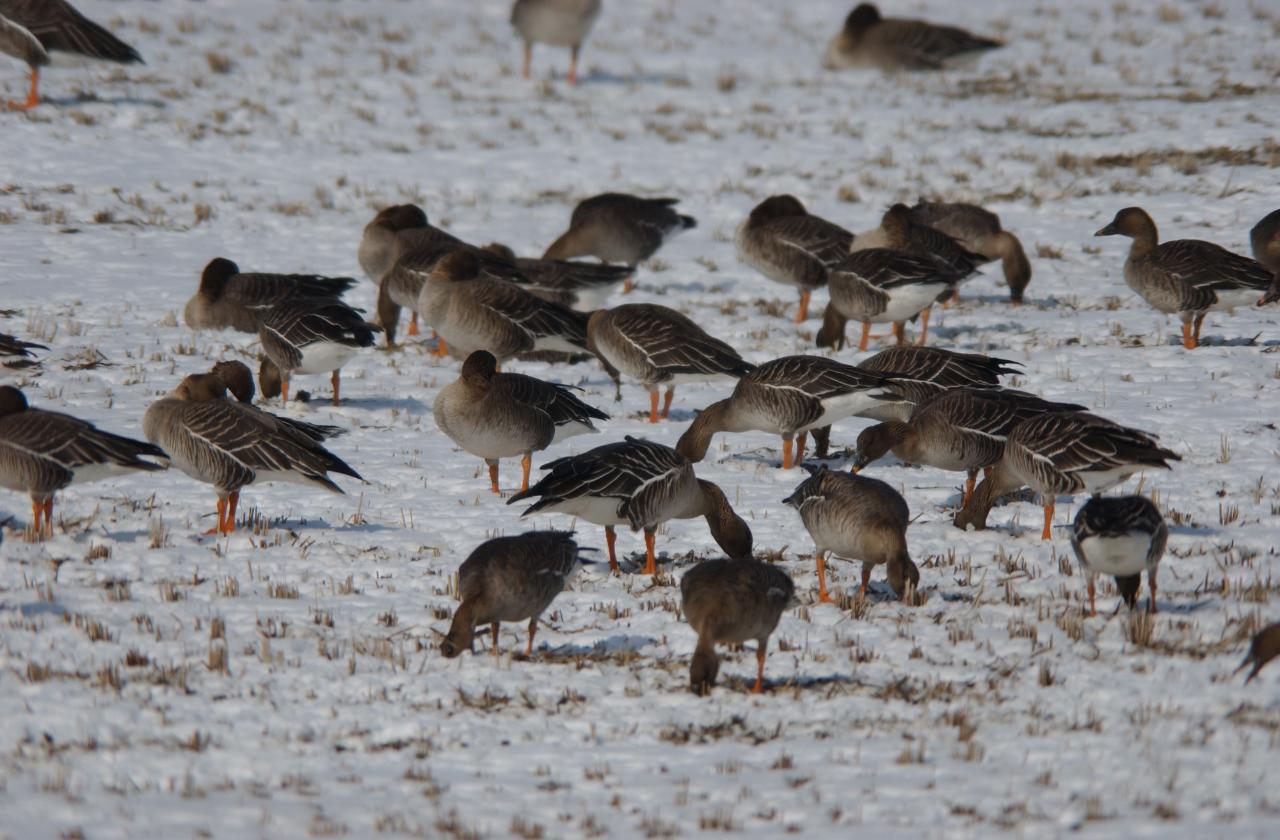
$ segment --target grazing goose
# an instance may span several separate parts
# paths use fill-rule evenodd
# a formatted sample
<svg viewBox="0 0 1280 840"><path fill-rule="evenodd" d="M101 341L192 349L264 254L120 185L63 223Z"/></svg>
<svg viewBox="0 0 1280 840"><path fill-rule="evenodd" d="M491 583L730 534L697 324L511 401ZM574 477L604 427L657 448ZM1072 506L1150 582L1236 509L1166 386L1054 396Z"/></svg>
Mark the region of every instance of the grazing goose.
<svg viewBox="0 0 1280 840"><path fill-rule="evenodd" d="M263 311L259 332L264 354L259 375L260 389L265 400L281 395L283 405L288 403L290 378L295 375L309 375L330 372L333 391L332 405L340 403L340 369L350 361L360 349L374 346L374 333L381 329L366 322L360 312L339 301L330 299L296 299Z"/></svg>
<svg viewBox="0 0 1280 840"><path fill-rule="evenodd" d="M756 641L757 677L751 693L762 693L768 640L778 624L783 611L794 601L794 583L784 571L754 558L731 559L720 558L702 561L683 575L680 582L682 608L686 621L699 635L690 666L690 688L696 695L705 696L715 684L720 664L715 649L715 643L738 644L750 640Z"/></svg>
<svg viewBox="0 0 1280 840"><path fill-rule="evenodd" d="M571 532L535 531L515 536L490 539L473 550L458 569L458 596L461 602L455 613L448 633L441 642L441 653L450 659L472 649L476 625L491 625L493 657L498 655L499 623L529 620L526 658L532 655L538 619L582 564L589 562L583 558Z"/></svg>
<svg viewBox="0 0 1280 840"><path fill-rule="evenodd" d="M339 299L355 282L352 278L260 273L241 273L235 262L224 258L215 258L203 270L198 291L187 303L184 312L184 321L195 330L231 328L243 332L258 332L262 310L299 298Z"/></svg>
<svg viewBox="0 0 1280 840"><path fill-rule="evenodd" d="M11 335L5 334L0 334L0 356L27 358L33 356L32 350L48 350L47 346L21 340Z"/></svg>
<svg viewBox="0 0 1280 840"><path fill-rule="evenodd" d="M879 227L856 236L850 251L884 248L903 252L915 257L936 263L948 274L954 274L965 280L974 273L982 260L980 256L969 251L948 234L915 219L911 211L906 205L899 203L893 205L884 212Z"/></svg>
<svg viewBox="0 0 1280 840"><path fill-rule="evenodd" d="M845 259L855 238L853 233L818 216L808 213L803 204L793 196L784 194L768 198L755 207L736 231L735 244L739 260L776 282L797 287L800 293L800 304L794 322L801 323L808 318L808 307L812 291L828 284L829 271Z"/></svg>
<svg viewBox="0 0 1280 840"><path fill-rule="evenodd" d="M568 84L576 84L578 59L581 46L601 10L601 0L516 0L511 11L511 23L523 39L524 49L522 76L526 79L530 78L533 43L542 43L569 48L571 57L567 78Z"/></svg>
<svg viewBox="0 0 1280 840"><path fill-rule="evenodd" d="M1154 504L1144 496L1092 497L1080 510L1074 520L1071 541L1072 547L1087 576L1087 588L1091 616L1096 616L1095 579L1098 574L1112 575L1126 604L1131 608L1136 605L1142 571L1146 571L1150 598L1148 612L1156 612L1157 568L1165 550L1168 532L1164 519Z"/></svg>
<svg viewBox="0 0 1280 840"><path fill-rule="evenodd" d="M1181 461L1180 456L1159 446L1154 436L1084 412L1050 412L1037 415L1018 424L1008 433L1002 458L977 488L969 502L954 518L955 525L963 529L971 525L980 530L986 527L986 518L994 502L1006 493L1026 485L1041 495L1044 506L1043 540L1050 539L1056 495L1095 494L1121 483L1135 473L1148 468L1171 468L1168 461Z"/></svg>
<svg viewBox="0 0 1280 840"><path fill-rule="evenodd" d="M675 198L645 198L623 193L604 193L581 201L572 212L569 229L552 243L543 255L543 259L566 260L582 256L593 256L607 263L620 263L634 270L639 264L653 255L668 239L682 231L696 227L696 218L676 212L675 206L680 200ZM624 292L630 292L633 286L629 276L624 283Z"/></svg>
<svg viewBox="0 0 1280 840"><path fill-rule="evenodd" d="M327 476L331 471L361 480L360 476L348 465L294 425L266 412L227 398L223 380L212 374L193 374L185 377L173 393L151 404L144 417L143 426L147 439L165 448L173 464L189 476L217 488L218 525L207 533L228 534L235 530L235 518L240 489L258 480L313 484L340 495L343 491Z"/></svg>
<svg viewBox="0 0 1280 840"><path fill-rule="evenodd" d="M521 456L523 473L520 491L528 490L532 454L570 436L598 432L591 420L607 420L608 415L584 403L573 394L568 386L543 381L526 375L497 372L497 360L491 353L479 349L465 360L458 379L440 391L433 405L433 414L437 425L452 441L470 454L483 458L487 462L492 492L499 493L498 475L499 458Z"/></svg>
<svg viewBox="0 0 1280 840"><path fill-rule="evenodd" d="M1096 236L1122 235L1134 239L1124 266L1124 277L1127 285L1158 311L1180 316L1184 348L1191 349L1198 347L1201 326L1207 312L1213 309L1229 309L1264 301L1272 281L1272 275L1257 262L1231 252L1215 244L1199 240L1175 240L1159 243L1157 228L1151 217L1142 208L1130 207L1119 211L1111 223L1096 232Z"/></svg>
<svg viewBox="0 0 1280 840"><path fill-rule="evenodd" d="M544 350L577 353L587 348L587 315L541 298L513 283L487 279L480 275L480 264L470 251L456 250L437 262L423 286L417 309L445 342L451 354L464 359L477 350L487 350L501 362L515 355Z"/></svg>
<svg viewBox="0 0 1280 840"><path fill-rule="evenodd" d="M1011 233L1002 229L1001 222L996 214L976 205L964 203L920 202L911 209L912 220L920 224L929 226L953 238L969 252L979 255L986 261L1000 260L1012 304L1020 304L1031 277L1031 266L1020 241Z"/></svg>
<svg viewBox="0 0 1280 840"><path fill-rule="evenodd" d="M1234 673L1238 673L1246 667L1252 665L1252 669L1246 678L1246 685L1255 678L1261 669L1273 659L1280 655L1280 623L1273 623L1255 634L1251 641L1250 648L1244 660Z"/></svg>
<svg viewBox="0 0 1280 840"><path fill-rule="evenodd" d="M900 494L884 482L862 476L832 471L823 466L804 481L782 502L795 508L815 544L820 603L833 601L826 588L826 570L825 557L827 553L862 562L860 595L865 597L873 566L885 563L890 587L899 598L905 598L919 583L919 572L909 555L906 539L906 531L910 518L908 506Z"/></svg>
<svg viewBox="0 0 1280 840"><path fill-rule="evenodd" d="M1019 391L993 389L954 388L945 390L917 405L907 421L889 420L865 429L858 436L854 473L891 451L905 463L926 465L944 470L968 472L961 505L967 504L972 494L978 471L991 468L1002 456L1006 439L1013 427L1032 416L1051 411L1086 411L1085 406L1044 400Z"/></svg>
<svg viewBox="0 0 1280 840"><path fill-rule="evenodd" d="M715 432L760 431L779 435L783 438L782 469L802 463L808 431L867 410L880 401L893 397L885 378L860 368L823 357L801 355L784 357L759 365L741 377L730 397L712 404L700 412L676 444L677 451L695 463L703 460ZM792 455L793 439L796 443L794 461Z"/></svg>
<svg viewBox="0 0 1280 840"><path fill-rule="evenodd" d="M638 380L650 393L650 423L668 418L676 384L705 381L725 377L740 377L754 367L726 343L709 335L691 319L670 308L655 304L627 304L608 310L598 310L590 316L587 328L587 346L598 358L615 385L615 402L621 399L621 372ZM658 409L659 386L667 385L661 414Z"/></svg>
<svg viewBox="0 0 1280 840"><path fill-rule="evenodd" d="M623 442L610 444L545 464L541 469L550 471L536 485L508 499L508 504L530 498L539 499L521 515L542 511L565 513L604 526L611 569L618 572L615 549L615 525L628 525L633 531L644 529L646 548L645 574L656 574L655 534L659 525L671 519L705 518L714 539L731 558L750 557L753 537L747 524L734 512L722 490L717 485L697 478L690 462L674 450L663 445L627 436Z"/></svg>
<svg viewBox="0 0 1280 840"><path fill-rule="evenodd" d="M65 0L0 0L0 51L27 63L30 69L30 86L26 102L8 102L10 110L27 110L39 105L39 85L40 67L51 63L61 64L65 55L121 63L144 63L140 55L105 29L82 15Z"/></svg>
<svg viewBox="0 0 1280 840"><path fill-rule="evenodd" d="M532 293L582 312L591 312L603 307L612 291L631 277L633 271L629 266L579 262L568 260L555 260L517 257L510 248L499 243L491 243L483 249L511 262L529 279L527 287Z"/></svg>
<svg viewBox="0 0 1280 840"><path fill-rule="evenodd" d="M0 386L0 487L29 494L32 503L33 529L39 535L51 534L54 494L71 484L108 478L134 471L158 471L167 465L150 461L144 458L167 459L166 453L156 446L100 430L90 423L65 414L30 408L23 391L11 386Z"/></svg>
<svg viewBox="0 0 1280 840"><path fill-rule="evenodd" d="M823 64L827 69L876 68L889 72L900 71L940 70L955 62L1003 45L1000 41L975 35L963 29L912 19L884 18L873 3L861 3L849 13L841 30L828 44Z"/></svg>
<svg viewBox="0 0 1280 840"><path fill-rule="evenodd" d="M209 373L218 378L230 394L239 402L246 405L252 405L255 389L252 373L248 367L241 362L233 360L216 363ZM273 416L280 423L287 425L317 443L345 433L345 428L329 425L313 424L291 418Z"/></svg>

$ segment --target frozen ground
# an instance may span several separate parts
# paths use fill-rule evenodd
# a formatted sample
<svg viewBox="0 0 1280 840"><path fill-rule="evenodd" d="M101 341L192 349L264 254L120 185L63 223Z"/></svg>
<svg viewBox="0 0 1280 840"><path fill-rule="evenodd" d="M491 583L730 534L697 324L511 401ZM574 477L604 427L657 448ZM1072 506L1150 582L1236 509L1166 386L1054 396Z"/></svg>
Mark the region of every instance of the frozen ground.
<svg viewBox="0 0 1280 840"><path fill-rule="evenodd" d="M458 234L535 254L560 232L576 199L607 189L675 195L701 222L643 270L635 297L681 307L757 361L810 348L815 324L790 324L794 296L736 263L732 229L759 198L784 190L855 230L872 226L887 203L924 194L985 202L1025 241L1036 270L1025 307L1009 308L993 267L935 321L937 343L1019 360L1018 385L1156 432L1185 459L1174 471L1144 477L1172 525L1155 624L1130 623L1107 582L1098 619L1086 619L1063 525L1076 507L1061 503L1053 542L1039 541L1038 508L1024 501L995 510L990 532L962 534L949 525L959 476L880 463L869 472L900 486L916 517L908 535L928 604L908 609L879 593L865 605L817 606L810 540L782 499L802 476L777 470L779 441L760 434L721 438L699 473L723 485L765 549L795 577L802 601L775 633L765 696L746 695L755 657L731 653L710 700L685 691L693 635L677 614L679 575L716 548L700 522L671 523L659 540L668 557L658 580L584 573L546 617L537 661L512 660L524 632L503 631L503 655L443 660L433 647L453 608L451 576L471 548L490 535L571 523L561 516L524 521L488 494L479 461L452 449L430 419L431 400L454 371L413 344L401 353L370 352L344 370L346 404L291 405L292 415L353 428L332 447L367 476L343 498L283 485L249 488L244 501L268 519L223 541L195 536L211 524L214 493L176 473L80 487L61 496L55 539L25 543L26 499L1 494L0 637L0 836L153 835L669 836L728 829L756 835L869 836L1274 836L1280 825L1280 666L1246 687L1232 674L1249 632L1276 615L1280 443L1276 428L1280 310L1211 315L1204 348L1188 353L1176 343L1177 325L1129 294L1119 275L1127 241L1091 237L1122 205L1147 206L1167 237L1201 237L1245 251L1249 226L1278 205L1280 12L1269 2L890 3L894 12L931 15L1005 37L1011 45L961 73L901 79L820 71L819 54L848 2L609 2L584 53L585 83L565 87L563 52L538 49L533 82L521 81L505 2L79 2L144 54L147 66L48 72L49 107L0 117L0 329L51 345L41 367L0 373L41 404L137 434L145 405L215 359L252 357L251 336L192 333L176 320L207 259L226 254L250 269L357 274L356 241L376 206L412 199ZM620 406L596 366L518 368L584 385L591 400L617 414L600 437L572 439L540 460L634 433L673 443L697 408L726 394L728 385L682 387L671 424L643 424L644 392L628 384ZM23 91L20 65L4 61L0 79L9 98ZM837 562L837 585L856 588L857 566ZM863 421L837 425L835 445L850 445ZM580 539L603 546L600 530L583 524ZM363 281L353 299L370 306L373 286Z"/></svg>

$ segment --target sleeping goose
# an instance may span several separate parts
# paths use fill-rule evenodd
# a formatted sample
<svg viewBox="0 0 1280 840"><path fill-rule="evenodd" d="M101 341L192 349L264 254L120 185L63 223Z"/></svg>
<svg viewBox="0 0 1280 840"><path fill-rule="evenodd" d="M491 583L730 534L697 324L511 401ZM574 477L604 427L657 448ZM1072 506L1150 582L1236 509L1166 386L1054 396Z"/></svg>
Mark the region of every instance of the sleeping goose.
<svg viewBox="0 0 1280 840"><path fill-rule="evenodd" d="M351 278L308 275L257 273L241 273L235 262L224 258L214 258L203 270L197 293L187 302L184 312L184 321L195 330L231 328L243 332L258 332L261 310L298 298L338 299L356 282Z"/></svg>
<svg viewBox="0 0 1280 840"><path fill-rule="evenodd" d="M804 481L782 502L795 508L815 544L820 603L833 601L826 588L825 556L829 553L862 563L860 595L865 598L872 570L877 565L885 563L889 584L898 598L905 598L919 582L919 570L910 558L906 540L906 531L910 518L908 506L900 494L884 482L862 476L832 471L823 466Z"/></svg>
<svg viewBox="0 0 1280 840"><path fill-rule="evenodd" d="M697 478L690 462L674 450L663 445L627 436L623 442L610 444L545 464L542 469L550 471L538 483L508 500L508 504L531 498L537 499L521 516L541 511L565 513L604 526L611 568L618 571L615 549L615 526L624 525L644 531L646 547L645 574L656 574L655 534L658 527L667 520L705 517L714 539L731 558L750 557L753 536L747 524L734 512L722 490L717 485Z"/></svg>
<svg viewBox="0 0 1280 840"><path fill-rule="evenodd" d="M39 105L39 85L40 67L53 63L61 65L68 56L123 63L144 63L137 51L121 41L101 26L86 18L65 0L0 0L0 51L27 63L30 69L30 85L26 102L7 102L9 110L27 110Z"/></svg>
<svg viewBox="0 0 1280 840"><path fill-rule="evenodd" d="M35 355L30 351L37 350L48 350L47 346L21 340L8 334L0 334L0 356L9 357L29 358Z"/></svg>
<svg viewBox="0 0 1280 840"><path fill-rule="evenodd" d="M259 374L259 383L264 400L281 396L283 405L288 403L291 376L330 373L333 391L332 405L340 403L340 371L361 349L374 346L374 333L381 329L366 322L358 311L336 299L294 299L264 311L258 331L264 354Z"/></svg>
<svg viewBox="0 0 1280 840"><path fill-rule="evenodd" d="M522 76L526 79L530 78L533 43L543 43L570 48L570 62L567 78L569 85L576 84L578 59L581 46L601 10L601 0L516 0L511 11L511 23L523 39L524 49Z"/></svg>
<svg viewBox="0 0 1280 840"><path fill-rule="evenodd" d="M218 525L207 533L228 534L235 530L235 515L241 488L258 481L281 481L314 485L339 494L343 492L327 475L332 472L360 479L359 475L348 465L290 423L252 407L227 398L223 381L214 374L192 374L183 379L174 392L150 405L142 424L147 439L163 447L174 465L189 476L217 488Z"/></svg>
<svg viewBox="0 0 1280 840"><path fill-rule="evenodd" d="M853 233L818 216L808 213L803 204L793 196L784 194L769 197L755 207L736 231L735 244L739 260L778 283L798 287L800 294L800 304L794 322L801 323L807 319L809 302L813 290L827 285L829 271L846 257L855 238Z"/></svg>
<svg viewBox="0 0 1280 840"><path fill-rule="evenodd" d="M706 381L727 377L740 377L753 368L732 347L708 334L692 320L675 310L656 304L627 304L607 310L598 310L590 316L587 328L587 346L598 358L615 385L615 401L621 400L621 372L639 380L650 394L650 423L668 418L676 384ZM660 415L658 408L660 385L667 386Z"/></svg>
<svg viewBox="0 0 1280 840"><path fill-rule="evenodd" d="M483 249L511 262L527 277L526 288L539 296L582 312L591 312L602 307L613 290L631 277L633 271L629 266L592 263L564 260L517 257L509 247L499 243L491 243Z"/></svg>
<svg viewBox="0 0 1280 840"><path fill-rule="evenodd" d="M158 447L97 429L94 425L66 414L30 408L23 391L11 386L0 386L0 486L29 495L32 503L33 529L39 535L52 534L53 495L71 484L113 477L132 471L158 471L167 465L143 459L166 459L166 453Z"/></svg>
<svg viewBox="0 0 1280 840"><path fill-rule="evenodd" d="M1003 229L998 215L976 205L961 203L928 202L921 200L911 210L912 219L918 223L929 226L955 239L969 252L979 255L986 261L1000 260L1006 283L1010 290L1010 299L1013 304L1020 304L1031 277L1031 266L1021 243L1015 235Z"/></svg>
<svg viewBox="0 0 1280 840"><path fill-rule="evenodd" d="M1189 350L1198 347L1202 322L1210 310L1235 308L1265 301L1273 279L1271 273L1257 262L1229 251L1215 244L1199 240L1175 240L1159 243L1157 228L1151 217L1141 208L1129 207L1119 211L1111 223L1096 232L1096 236L1122 235L1134 239L1124 266L1125 283L1158 311L1178 315L1182 322L1183 346Z"/></svg>
<svg viewBox="0 0 1280 840"><path fill-rule="evenodd" d="M682 609L686 621L699 635L690 666L690 689L698 695L706 695L714 685L719 671L719 661L715 649L716 643L739 644L751 640L756 642L757 677L751 693L762 693L768 641L779 622L783 611L793 603L794 583L786 572L770 564L749 557L739 559L723 558L704 560L683 575L680 582Z"/></svg>
<svg viewBox="0 0 1280 840"><path fill-rule="evenodd" d="M1000 496L1026 485L1041 495L1044 508L1043 540L1049 539L1057 495L1097 494L1124 481L1133 474L1148 468L1170 469L1169 461L1179 461L1181 456L1159 446L1154 436L1084 412L1048 412L1031 417L1015 426L1008 435L1002 457L974 492L969 502L954 518L955 525L963 529L971 525L982 531L991 507Z"/></svg>
<svg viewBox="0 0 1280 840"><path fill-rule="evenodd" d="M1096 616L1095 581L1098 574L1113 575L1124 602L1131 608L1136 605L1141 573L1146 570L1150 598L1148 612L1156 613L1157 569L1164 552L1168 537L1167 525L1159 511L1151 501L1142 496L1102 497L1094 496L1082 507L1075 518L1071 538L1072 547L1087 576L1087 589L1091 616Z"/></svg>
<svg viewBox="0 0 1280 840"><path fill-rule="evenodd" d="M457 657L463 650L472 650L476 626L490 625L492 637L491 654L498 656L499 622L529 621L525 656L531 657L538 620L581 565L587 562L582 556L571 532L535 531L518 535L491 539L476 547L458 569L458 597L461 602L455 612L448 633L441 642L441 652L447 658Z"/></svg>
<svg viewBox="0 0 1280 840"><path fill-rule="evenodd" d="M465 360L458 379L440 391L433 405L433 414L438 427L456 444L469 453L486 460L493 493L499 493L498 472L500 458L521 456L523 473L520 491L528 490L532 454L571 436L598 432L591 420L606 420L609 416L576 398L568 386L543 381L526 375L496 372L497 360L491 353L478 349Z"/></svg>
<svg viewBox="0 0 1280 840"><path fill-rule="evenodd" d="M915 19L883 18L875 4L861 3L852 10L845 20L842 29L828 44L823 65L830 69L859 68L876 68L886 71L940 70L957 61L1003 45L1000 41L976 35L957 27L938 25Z"/></svg>
<svg viewBox="0 0 1280 840"><path fill-rule="evenodd" d="M209 373L218 378L229 393L239 402L246 405L252 405L255 394L255 388L251 371L244 363L233 360L216 363ZM286 425L317 443L345 433L345 428L329 425L314 424L291 418L272 415L279 422Z"/></svg>
<svg viewBox="0 0 1280 840"><path fill-rule="evenodd" d="M757 431L780 435L782 439L782 469L802 463L807 432L861 412L892 396L884 378L860 368L823 357L802 355L784 357L758 365L740 378L730 397L712 404L699 413L677 443L676 450L695 463L703 459L715 433ZM792 455L793 439L796 444L794 461Z"/></svg>

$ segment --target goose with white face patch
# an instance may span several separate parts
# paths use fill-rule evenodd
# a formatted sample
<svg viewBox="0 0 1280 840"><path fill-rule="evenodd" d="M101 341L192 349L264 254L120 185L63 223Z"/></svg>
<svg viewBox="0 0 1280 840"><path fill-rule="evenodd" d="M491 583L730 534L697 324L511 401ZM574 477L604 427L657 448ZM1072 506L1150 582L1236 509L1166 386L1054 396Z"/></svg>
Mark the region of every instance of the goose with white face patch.
<svg viewBox="0 0 1280 840"><path fill-rule="evenodd" d="M1106 574L1114 577L1123 600L1131 609L1136 605L1142 571L1146 571L1149 595L1148 612L1155 613L1157 609L1157 568L1165 550L1168 537L1167 525L1159 511L1149 499L1141 496L1093 497L1081 508L1074 520L1071 541L1072 547L1087 576L1087 589L1091 616L1097 615L1095 580L1098 574Z"/></svg>

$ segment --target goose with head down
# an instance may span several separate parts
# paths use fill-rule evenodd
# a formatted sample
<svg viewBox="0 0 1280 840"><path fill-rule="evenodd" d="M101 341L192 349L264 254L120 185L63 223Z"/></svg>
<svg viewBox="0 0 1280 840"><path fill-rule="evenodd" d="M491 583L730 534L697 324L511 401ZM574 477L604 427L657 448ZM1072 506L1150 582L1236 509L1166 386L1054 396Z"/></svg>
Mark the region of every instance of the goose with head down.
<svg viewBox="0 0 1280 840"><path fill-rule="evenodd" d="M1156 506L1147 498L1137 495L1120 497L1092 497L1080 510L1074 520L1071 538L1072 548L1086 574L1090 616L1097 616L1095 579L1099 573L1114 576L1120 594L1130 609L1136 605L1142 571L1146 572L1150 599L1148 612L1156 612L1157 568L1165 550L1168 537L1167 525Z"/></svg>
<svg viewBox="0 0 1280 840"><path fill-rule="evenodd" d="M197 292L188 302L184 310L184 321L195 330L230 328L243 332L259 332L261 317L267 309L299 299L338 300L355 282L353 278L294 274L242 273L234 261L219 257L210 261L203 270Z"/></svg>
<svg viewBox="0 0 1280 840"><path fill-rule="evenodd" d="M823 63L829 69L862 68L877 68L887 72L939 70L1003 45L1001 41L977 35L958 27L935 24L923 20L883 17L873 3L860 3L847 15L841 30L828 44Z"/></svg>
<svg viewBox="0 0 1280 840"><path fill-rule="evenodd" d="M517 257L512 249L500 243L491 243L483 249L511 261L528 279L527 288L536 295L582 312L591 312L603 307L612 291L631 277L633 270L628 266L566 260Z"/></svg>
<svg viewBox="0 0 1280 840"><path fill-rule="evenodd" d="M1021 303L1032 272L1029 261L1019 239L1011 233L1003 229L998 215L974 204L955 202L928 202L921 200L910 210L912 219L917 223L931 227L953 238L968 252L981 256L984 261L1000 260L1006 283L1010 290L1010 300L1015 305Z"/></svg>
<svg viewBox="0 0 1280 840"><path fill-rule="evenodd" d="M244 363L234 360L217 362L209 372L221 381L227 392L239 402L245 405L252 405L256 390L254 385L252 372ZM272 415L279 422L286 425L317 443L345 433L346 429L330 425L314 424L292 418Z"/></svg>
<svg viewBox="0 0 1280 840"><path fill-rule="evenodd" d="M264 353L259 374L259 385L264 398L282 397L282 402L288 404L291 376L330 373L333 391L332 402L336 407L340 401L340 371L361 349L373 346L375 333L381 329L366 322L360 312L339 301L328 299L295 299L264 311L260 318L259 337Z"/></svg>

